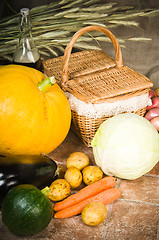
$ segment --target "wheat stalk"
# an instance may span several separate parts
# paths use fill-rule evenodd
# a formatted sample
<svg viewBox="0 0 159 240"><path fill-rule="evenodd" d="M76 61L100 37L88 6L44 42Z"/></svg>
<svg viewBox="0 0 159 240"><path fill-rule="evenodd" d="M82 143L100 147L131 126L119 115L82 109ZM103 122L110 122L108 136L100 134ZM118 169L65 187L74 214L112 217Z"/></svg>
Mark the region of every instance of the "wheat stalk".
<svg viewBox="0 0 159 240"><path fill-rule="evenodd" d="M121 25L125 27L139 27L139 23L133 19L137 17L150 16L155 16L159 14L159 10L147 10L137 11L131 6L119 6L115 3L103 3L99 0L62 0L57 2L53 2L49 4L33 8L30 10L32 18L32 30L35 43L43 59L44 58L51 58L62 54L72 35L81 28L87 25L96 25L103 26L109 29L120 26ZM19 33L19 29L18 24L19 14L14 15L0 20L0 27L1 31L0 40L0 58L5 59L12 60L12 56L16 45ZM75 45L76 49L85 49L92 48L94 49L99 47L99 41L109 42L109 39L103 36L98 32L94 32L93 35L88 33L79 38ZM138 36L127 39L131 41L148 41L151 39ZM123 45L126 39L119 38L118 41ZM89 44L95 40L96 44L95 45Z"/></svg>

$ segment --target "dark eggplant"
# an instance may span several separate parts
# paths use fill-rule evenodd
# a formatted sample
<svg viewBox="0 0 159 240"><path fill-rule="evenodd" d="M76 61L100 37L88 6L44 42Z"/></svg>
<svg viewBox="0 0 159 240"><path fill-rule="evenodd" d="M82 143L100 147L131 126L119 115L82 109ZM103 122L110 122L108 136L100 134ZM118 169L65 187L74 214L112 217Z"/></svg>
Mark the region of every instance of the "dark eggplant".
<svg viewBox="0 0 159 240"><path fill-rule="evenodd" d="M7 192L14 186L21 184L31 184L35 186L40 189L44 188L46 186L50 185L54 180L58 178L58 168L56 162L47 156L42 155L40 156L18 156L8 157L0 156L0 208L2 203L2 202Z"/></svg>

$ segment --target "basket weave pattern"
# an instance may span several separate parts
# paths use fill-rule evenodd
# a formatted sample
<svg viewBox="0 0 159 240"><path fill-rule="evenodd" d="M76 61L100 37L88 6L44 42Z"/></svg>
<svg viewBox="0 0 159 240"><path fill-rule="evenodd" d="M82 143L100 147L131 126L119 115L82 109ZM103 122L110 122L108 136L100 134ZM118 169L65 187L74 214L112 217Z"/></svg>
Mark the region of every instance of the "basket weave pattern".
<svg viewBox="0 0 159 240"><path fill-rule="evenodd" d="M114 59L109 56L102 51L100 50L85 50L80 52L74 53L70 56L69 67L68 72L70 79L71 79L88 74L93 73L116 66ZM62 67L63 60L63 56L60 57L51 59L44 61L43 60L43 64L44 70L46 75L50 76L54 75L56 78L58 84L61 85Z"/></svg>
<svg viewBox="0 0 159 240"><path fill-rule="evenodd" d="M91 118L81 115L80 115L76 112L72 110L72 120L73 124L72 125L72 129L83 142L89 147L91 146L91 142L97 130L102 123L109 118L113 116L106 117L106 116L101 117L96 119L97 118ZM145 114L146 108L142 108L135 112L137 114L141 116L142 116Z"/></svg>
<svg viewBox="0 0 159 240"><path fill-rule="evenodd" d="M68 92L83 102L95 104L102 103L111 103L131 98L132 97L148 93L149 89L153 86L152 82L147 78L126 66L123 66L122 54L118 42L113 34L105 28L100 26L90 26L83 28L74 34L67 46L65 50L64 56L44 61L43 64L45 74L49 76L54 75L58 83L65 92ZM115 51L115 60L100 50L87 50L77 53L71 54L73 46L79 37L89 31L98 31L103 33L112 40ZM108 117L104 116L97 118L80 115L72 109L72 129L82 140L88 147L90 145L95 133L103 121L113 116ZM146 111L145 106L136 111L132 111L143 117Z"/></svg>
<svg viewBox="0 0 159 240"><path fill-rule="evenodd" d="M133 95L134 96L139 95L148 91L147 86L148 81L147 78L141 75L126 66L119 70L116 68L103 70L99 72L92 73L76 78L69 80L65 89L67 91L71 93L75 96L81 100L85 102L97 103L102 102L114 102L114 101L126 99Z"/></svg>

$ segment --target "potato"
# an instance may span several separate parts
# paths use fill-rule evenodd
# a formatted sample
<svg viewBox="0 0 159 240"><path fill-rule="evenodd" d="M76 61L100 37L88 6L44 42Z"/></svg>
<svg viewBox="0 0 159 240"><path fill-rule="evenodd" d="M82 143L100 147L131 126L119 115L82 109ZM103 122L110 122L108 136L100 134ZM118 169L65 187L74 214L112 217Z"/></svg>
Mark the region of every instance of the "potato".
<svg viewBox="0 0 159 240"><path fill-rule="evenodd" d="M70 193L70 186L68 182L64 179L58 179L56 180L51 184L49 188L50 188L50 191L48 195L48 198L53 201L60 201L67 197Z"/></svg>
<svg viewBox="0 0 159 240"><path fill-rule="evenodd" d="M69 170L68 168L64 176L65 180L69 183L71 188L76 188L81 184L82 180L82 174L79 169L74 167L70 167Z"/></svg>
<svg viewBox="0 0 159 240"><path fill-rule="evenodd" d="M83 222L88 225L93 226L97 225L101 223L106 219L107 215L107 209L103 203L96 201L97 202L92 202L88 204L84 207L82 211L81 216Z"/></svg>
<svg viewBox="0 0 159 240"><path fill-rule="evenodd" d="M77 169L81 170L88 165L89 165L89 159L87 155L85 153L81 152L75 152L71 154L70 155L66 161L66 166L67 168L74 167L79 168Z"/></svg>
<svg viewBox="0 0 159 240"><path fill-rule="evenodd" d="M84 168L82 172L83 174L83 180L86 185L92 184L93 183L99 180L103 177L103 171L97 166L88 166Z"/></svg>
<svg viewBox="0 0 159 240"><path fill-rule="evenodd" d="M158 98L159 96L159 88L158 86L155 90L155 92Z"/></svg>

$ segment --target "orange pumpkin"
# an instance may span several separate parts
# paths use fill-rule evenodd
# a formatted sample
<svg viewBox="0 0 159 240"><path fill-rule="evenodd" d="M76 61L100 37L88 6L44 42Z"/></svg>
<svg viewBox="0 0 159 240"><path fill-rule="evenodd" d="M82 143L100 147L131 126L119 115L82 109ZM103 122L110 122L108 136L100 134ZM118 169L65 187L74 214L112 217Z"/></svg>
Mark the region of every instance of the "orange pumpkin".
<svg viewBox="0 0 159 240"><path fill-rule="evenodd" d="M56 83L45 92L41 91L38 87L39 83L46 78L44 74L37 70L27 67L15 65L8 65L4 66L0 66L0 154L5 155L19 155L23 154L38 155L42 153L47 154L60 145L67 135L70 128L71 118L71 112L69 103L64 93Z"/></svg>

